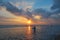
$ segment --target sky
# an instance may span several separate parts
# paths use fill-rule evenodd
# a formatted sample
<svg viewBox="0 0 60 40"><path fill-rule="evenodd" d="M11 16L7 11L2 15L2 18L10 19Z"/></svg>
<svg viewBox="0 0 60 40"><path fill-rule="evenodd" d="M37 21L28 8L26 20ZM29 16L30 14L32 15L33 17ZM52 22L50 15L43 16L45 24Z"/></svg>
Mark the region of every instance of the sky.
<svg viewBox="0 0 60 40"><path fill-rule="evenodd" d="M32 24L60 24L59 19L60 21L60 11L59 13L60 9L59 6L60 8L59 0L0 0L0 25L17 25L24 24L28 24L28 21L31 20L32 22Z"/></svg>
<svg viewBox="0 0 60 40"><path fill-rule="evenodd" d="M2 0L5 2L10 2L14 5L20 9L21 8L25 8L23 9L28 8L34 9L38 8L42 8L49 9L52 5L52 0Z"/></svg>

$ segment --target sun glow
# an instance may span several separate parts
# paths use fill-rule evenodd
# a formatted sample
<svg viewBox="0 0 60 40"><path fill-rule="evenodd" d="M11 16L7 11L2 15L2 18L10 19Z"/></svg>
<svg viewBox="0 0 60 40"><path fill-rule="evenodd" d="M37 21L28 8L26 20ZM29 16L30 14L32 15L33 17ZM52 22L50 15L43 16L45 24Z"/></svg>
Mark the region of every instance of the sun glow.
<svg viewBox="0 0 60 40"><path fill-rule="evenodd" d="M30 24L33 22L30 20L29 19L27 23Z"/></svg>
<svg viewBox="0 0 60 40"><path fill-rule="evenodd" d="M30 19L28 19L24 17L18 16L20 17L17 17L16 21L20 22L21 23L31 25L32 24L32 20Z"/></svg>

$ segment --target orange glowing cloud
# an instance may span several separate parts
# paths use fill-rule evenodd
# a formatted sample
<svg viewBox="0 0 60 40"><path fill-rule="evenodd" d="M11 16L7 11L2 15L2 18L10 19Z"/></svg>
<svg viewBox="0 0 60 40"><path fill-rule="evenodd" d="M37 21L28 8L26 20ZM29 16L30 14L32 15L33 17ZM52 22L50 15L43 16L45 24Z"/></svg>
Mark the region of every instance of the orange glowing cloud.
<svg viewBox="0 0 60 40"><path fill-rule="evenodd" d="M40 20L42 17L43 16L37 15L32 15L34 19Z"/></svg>
<svg viewBox="0 0 60 40"><path fill-rule="evenodd" d="M6 8L2 8L2 10L0 10L1 14L0 12L0 17L4 17L2 18L0 18L0 25L2 25L2 24L4 25L7 24L5 25L12 24L10 25L15 24L28 24L26 23L30 21L26 18L22 16L17 16L12 13L7 11ZM4 12L3 13L3 11L4 11Z"/></svg>

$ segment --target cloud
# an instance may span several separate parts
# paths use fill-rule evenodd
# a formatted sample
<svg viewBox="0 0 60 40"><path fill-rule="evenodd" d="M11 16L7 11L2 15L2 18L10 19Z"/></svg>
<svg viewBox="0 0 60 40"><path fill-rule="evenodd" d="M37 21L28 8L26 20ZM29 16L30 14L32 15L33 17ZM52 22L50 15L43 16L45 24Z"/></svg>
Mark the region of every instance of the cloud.
<svg viewBox="0 0 60 40"><path fill-rule="evenodd" d="M28 21L25 17L20 17L22 16L15 18L0 18L0 25L18 25L23 24L27 24L27 20Z"/></svg>
<svg viewBox="0 0 60 40"><path fill-rule="evenodd" d="M60 13L58 14L54 14L49 17L52 18L56 20L60 20Z"/></svg>
<svg viewBox="0 0 60 40"><path fill-rule="evenodd" d="M52 9L60 9L60 0L53 0L54 4L53 3Z"/></svg>
<svg viewBox="0 0 60 40"><path fill-rule="evenodd" d="M21 11L23 10L19 10L12 2L3 2L3 0L0 4L0 8L3 7L5 7L7 11L12 12L14 15L16 13L21 15Z"/></svg>
<svg viewBox="0 0 60 40"><path fill-rule="evenodd" d="M33 3L33 2L21 1L23 2L17 2L16 1L15 6L19 8L23 8L25 11L27 8L32 9Z"/></svg>
<svg viewBox="0 0 60 40"><path fill-rule="evenodd" d="M60 20L60 8L59 8L60 7L59 5L60 5L58 1L57 1L53 5L51 9L54 9L54 10L49 11L45 9L46 8L49 9L51 7L51 5L47 8L47 6L45 6L41 8L35 9L31 11L30 9L32 9L34 4L34 1L31 0L23 0L21 1L21 0L10 0L10 1L3 2L3 1L0 2L0 25L2 23L3 24L3 23L5 24L6 23L6 24L11 24L12 23L12 24L21 24L21 23L24 24L24 23L27 23L27 21L31 19L33 21L36 22L38 24L39 23L39 24L59 24L59 20ZM57 5L59 6L58 8ZM51 11L53 11L51 12ZM18 22L16 23L16 22ZM55 10L56 9L56 10Z"/></svg>
<svg viewBox="0 0 60 40"><path fill-rule="evenodd" d="M8 0L10 1L7 0L7 1L12 3L14 5L19 9L23 8L24 9L28 8L32 8L33 4L34 4L34 0Z"/></svg>
<svg viewBox="0 0 60 40"><path fill-rule="evenodd" d="M28 19L22 16L17 16L10 12L6 10L6 8L1 7L0 14L0 25L13 25L17 24L15 25L23 24L27 24Z"/></svg>
<svg viewBox="0 0 60 40"><path fill-rule="evenodd" d="M33 2L30 0L30 1L27 1L27 0L22 0L22 2L20 2L21 0L20 1L19 0L17 1L15 0L15 2L11 0L11 1L4 2L3 1L0 3L1 4L0 6L2 7L6 7L7 11L12 12L13 14L16 14L16 15L22 15L26 13L22 13L27 10L26 9L30 8L29 9L32 9L32 6L33 6ZM2 3L2 4L1 4ZM22 9L21 9L22 8Z"/></svg>
<svg viewBox="0 0 60 40"><path fill-rule="evenodd" d="M40 22L47 23L48 24L52 24L50 25L55 24L60 24L59 21L60 23L59 19L60 21L60 13L54 13L57 11L53 12L45 10L42 8L38 9L35 9L32 14L34 15L38 15L41 16L41 19L35 20L33 16L33 20Z"/></svg>
<svg viewBox="0 0 60 40"><path fill-rule="evenodd" d="M28 13L24 11L27 10L25 9L32 8L31 4L32 6L32 3L22 1L24 2L21 3L20 1L20 5L19 3L18 7L19 5L23 7L23 9L19 9L15 6L13 2L5 2L7 3L3 2L2 3L4 4L0 5L1 7L0 8L3 7L5 7L7 12L11 12L13 14L21 16L25 16L25 17L29 14L25 14ZM25 2L26 5L24 5ZM17 3L19 2L15 2ZM17 5L18 4L16 4L16 5ZM3 6L2 7L2 5L3 5ZM4 11L5 11L5 10L4 9ZM30 17L31 17L31 16L30 15ZM28 17L27 16L27 18L28 18Z"/></svg>
<svg viewBox="0 0 60 40"><path fill-rule="evenodd" d="M16 16L12 14L12 13L7 11L5 7L1 7L0 14L0 19L1 17L8 18L16 18Z"/></svg>
<svg viewBox="0 0 60 40"><path fill-rule="evenodd" d="M52 7L51 8L52 10L56 10L55 13L60 13L60 0L53 0L54 3Z"/></svg>
<svg viewBox="0 0 60 40"><path fill-rule="evenodd" d="M53 0L53 4L51 8L52 12L53 11L51 15L51 19L52 18L56 20L60 20L60 14L59 16L60 12L60 0Z"/></svg>
<svg viewBox="0 0 60 40"><path fill-rule="evenodd" d="M35 13L33 14L40 15L44 18L48 18L51 14L52 13L42 8L38 8L40 9L36 9L32 12Z"/></svg>

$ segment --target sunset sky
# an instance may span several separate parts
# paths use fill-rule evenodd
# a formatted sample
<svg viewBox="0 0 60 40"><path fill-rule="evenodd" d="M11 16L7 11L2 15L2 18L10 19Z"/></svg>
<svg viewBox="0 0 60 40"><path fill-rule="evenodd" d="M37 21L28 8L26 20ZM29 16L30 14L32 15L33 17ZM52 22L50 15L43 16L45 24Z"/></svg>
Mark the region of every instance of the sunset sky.
<svg viewBox="0 0 60 40"><path fill-rule="evenodd" d="M60 3L59 5L60 0L0 0L0 25L17 25L26 24L30 23L31 20L31 25L32 24L60 24ZM30 21L29 22L29 20L30 20Z"/></svg>

